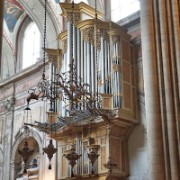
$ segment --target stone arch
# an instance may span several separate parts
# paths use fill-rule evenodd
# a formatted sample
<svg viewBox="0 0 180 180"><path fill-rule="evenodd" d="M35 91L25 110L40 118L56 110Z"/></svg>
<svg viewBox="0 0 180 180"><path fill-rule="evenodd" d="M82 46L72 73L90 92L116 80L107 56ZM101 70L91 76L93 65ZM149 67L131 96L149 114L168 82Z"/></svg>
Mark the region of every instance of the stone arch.
<svg viewBox="0 0 180 180"><path fill-rule="evenodd" d="M23 42L24 38L24 34L27 29L28 25L29 25L33 22L37 25L39 32L40 30L37 23L32 20L28 15L22 23L22 26L20 28L18 32L17 41L17 55L16 59L17 57L16 61L17 59L16 66L16 70L17 72L23 69L22 64L23 66L23 61L26 59L23 59L23 46L24 46ZM40 52L42 58L42 49L40 49L41 53ZM40 32L41 34L43 33L41 32ZM40 58L40 57L41 56L37 57ZM41 44L42 46L42 41Z"/></svg>
<svg viewBox="0 0 180 180"><path fill-rule="evenodd" d="M29 160L28 164L30 164L33 159L32 158L37 157L39 158L39 166L41 166L42 162L41 157L43 149L42 146L42 139L37 131L36 132L33 128L29 128L28 126L28 131L25 130L24 127L21 127L18 132L15 138L17 139L15 141L12 148L11 159L11 179L15 179L17 174L16 169L15 171L16 165L16 164L20 163L20 156L18 154L18 149L22 148L26 138L28 137L28 141L30 145L29 146L30 149L35 150L35 153L33 155ZM34 147L34 148L31 147L35 146ZM20 167L20 164L19 165Z"/></svg>
<svg viewBox="0 0 180 180"><path fill-rule="evenodd" d="M0 148L0 179L2 179L3 175L3 170L4 158L3 159L4 155L3 157L3 151L1 145Z"/></svg>
<svg viewBox="0 0 180 180"><path fill-rule="evenodd" d="M44 2L39 0L40 1L38 1L20 0L19 1L25 10L26 12L30 17L38 26L40 30L41 34L43 34L44 24ZM60 32L58 23L53 19L55 18L51 12L50 8L47 7L47 25L46 23L47 28L46 39L47 43L47 48L52 48L57 49L59 48L59 44L56 39L59 33Z"/></svg>
<svg viewBox="0 0 180 180"><path fill-rule="evenodd" d="M14 74L14 50L10 43L10 38L9 40L7 36L6 35L5 33L3 37L2 49L2 53L1 68L1 78L3 79L7 78L13 74Z"/></svg>

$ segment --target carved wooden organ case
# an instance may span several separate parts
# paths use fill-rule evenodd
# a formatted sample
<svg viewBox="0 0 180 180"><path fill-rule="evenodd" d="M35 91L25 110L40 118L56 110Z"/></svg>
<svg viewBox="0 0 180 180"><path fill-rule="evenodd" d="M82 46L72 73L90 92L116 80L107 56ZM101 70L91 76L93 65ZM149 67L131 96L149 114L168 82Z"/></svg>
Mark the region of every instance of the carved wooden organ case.
<svg viewBox="0 0 180 180"><path fill-rule="evenodd" d="M71 60L72 48L72 41L73 43L73 49L74 59L77 69L77 75L83 79L83 81L89 84L92 92L98 91L101 96L102 109L109 110L116 110L117 114L115 118L110 121L110 128L106 121L101 121L94 123L82 123L77 127L67 126L59 130L54 137L58 142L58 179L64 179L70 176L70 168L67 161L63 155L70 147L72 143L76 143L76 152L82 155L77 161L74 169L77 179L85 178L90 179L93 177L95 179L105 179L108 174L108 169L105 168L104 164L106 164L110 155L113 163L117 164L117 166L112 172L113 179L120 179L120 177L128 177L128 137L130 134L134 125L138 123L137 117L136 98L135 61L135 48L130 42L130 35L128 35L125 29L114 23L110 22L105 22L101 20L102 13L98 12L98 19L94 19L94 9L88 5L82 3L75 4L73 12L75 24L71 32L72 9L71 4L65 3L60 3L62 10L62 16L64 17L66 24L66 30L57 36L61 44L61 55L58 59L58 68L60 72L69 71L68 66ZM89 176L91 167L87 155L89 147L94 145L99 155L99 156L94 165L94 169L96 176ZM63 102L60 102L60 107L59 109L61 116L65 116L67 112L62 109L67 105ZM95 39L96 38L97 54L95 50ZM52 51L48 51L50 57ZM96 37L95 35L95 24L96 26ZM95 61L95 56L97 56L97 61Z"/></svg>

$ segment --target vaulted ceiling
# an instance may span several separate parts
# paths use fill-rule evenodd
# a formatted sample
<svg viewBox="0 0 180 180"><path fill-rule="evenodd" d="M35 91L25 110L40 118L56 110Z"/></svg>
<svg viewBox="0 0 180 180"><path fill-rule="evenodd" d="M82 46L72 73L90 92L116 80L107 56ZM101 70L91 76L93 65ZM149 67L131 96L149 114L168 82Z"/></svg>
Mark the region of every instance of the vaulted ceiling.
<svg viewBox="0 0 180 180"><path fill-rule="evenodd" d="M21 19L22 20L26 13L26 9L21 4L21 0L5 0L4 3L4 16L5 22L11 34L14 30L18 21ZM47 3L53 5L56 10L59 2L63 2L66 0L48 0ZM34 5L37 1L41 1L41 3L44 3L44 0L29 0L34 2ZM89 1L89 4L93 6L94 5L94 1L90 0L92 1ZM98 6L101 7L102 1L100 0L100 1L98 0ZM27 4L31 2L26 1L26 5ZM103 9L101 8L100 8L101 10ZM69 2L68 0L67 2Z"/></svg>
<svg viewBox="0 0 180 180"><path fill-rule="evenodd" d="M13 32L16 25L19 19L21 19L21 17L25 12L25 11L23 7L18 1L19 0L5 0L4 3L4 16L5 22L10 32ZM59 3L59 0L49 0L49 2L52 1L54 1L54 3ZM30 0L32 1L34 0Z"/></svg>
<svg viewBox="0 0 180 180"><path fill-rule="evenodd" d="M29 18L37 24L41 34L43 34L44 22L44 4L45 0L4 0L4 18L3 43L7 43L12 50L13 54L16 53L16 48L18 36L20 31L23 24L27 19L27 17ZM48 3L47 10L47 44L51 43L51 47L55 49L58 45L58 42L56 42L57 36L62 30L62 23L63 21L61 16L60 15L62 12L59 3L62 2L67 2L71 3L71 0L47 0L47 5ZM78 0L74 0L75 3L79 3L81 1L86 1L87 4L88 2L91 6L95 6L94 5L95 0ZM103 8L103 1L101 0L97 0L97 7L101 12Z"/></svg>
<svg viewBox="0 0 180 180"><path fill-rule="evenodd" d="M23 13L24 12L23 7L19 4L20 3L16 1L18 0L5 0L4 5L4 18L8 28L11 33L13 31L16 24L16 23L20 17Z"/></svg>

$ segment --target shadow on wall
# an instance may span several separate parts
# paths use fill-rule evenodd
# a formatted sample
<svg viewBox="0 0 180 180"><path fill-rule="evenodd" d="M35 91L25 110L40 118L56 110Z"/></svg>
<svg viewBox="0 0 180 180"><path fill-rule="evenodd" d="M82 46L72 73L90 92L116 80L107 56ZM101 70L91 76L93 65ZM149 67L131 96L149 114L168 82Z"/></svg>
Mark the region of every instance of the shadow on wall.
<svg viewBox="0 0 180 180"><path fill-rule="evenodd" d="M147 179L148 173L148 159L147 148L146 129L144 125L145 124L141 124L137 126L136 126L133 131L129 139L128 145L129 149L129 161L130 175L130 179L135 177L139 180L143 180L145 176Z"/></svg>

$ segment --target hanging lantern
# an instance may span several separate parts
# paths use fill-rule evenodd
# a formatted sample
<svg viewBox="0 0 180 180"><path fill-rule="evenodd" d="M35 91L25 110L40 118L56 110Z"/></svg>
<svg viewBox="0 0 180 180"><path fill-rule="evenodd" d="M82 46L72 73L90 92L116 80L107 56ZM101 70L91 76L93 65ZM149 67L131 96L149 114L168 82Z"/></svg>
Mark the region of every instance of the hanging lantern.
<svg viewBox="0 0 180 180"><path fill-rule="evenodd" d="M24 174L27 173L27 169L26 168L27 162L30 156L33 154L34 150L31 150L29 149L27 139L24 143L24 146L22 150L19 150L18 148L18 152L22 157L25 165L24 168L24 173L23 171Z"/></svg>
<svg viewBox="0 0 180 180"><path fill-rule="evenodd" d="M57 150L54 146L52 142L52 139L50 139L49 144L47 147L43 148L44 153L46 153L48 157L49 161L49 165L48 169L51 169L51 160L53 156L53 153L54 155L57 151Z"/></svg>
<svg viewBox="0 0 180 180"><path fill-rule="evenodd" d="M97 154L97 151L99 147L99 145L91 145L89 149L90 149L90 152L88 153L88 157L92 165L91 174L94 174L94 167L93 167L96 160L99 156L99 154Z"/></svg>
<svg viewBox="0 0 180 180"><path fill-rule="evenodd" d="M66 154L62 155L66 157L65 158L69 161L69 165L71 166L71 177L74 177L73 169L76 164L76 161L82 156L78 154L77 155L75 145L72 145L70 150L68 150Z"/></svg>

